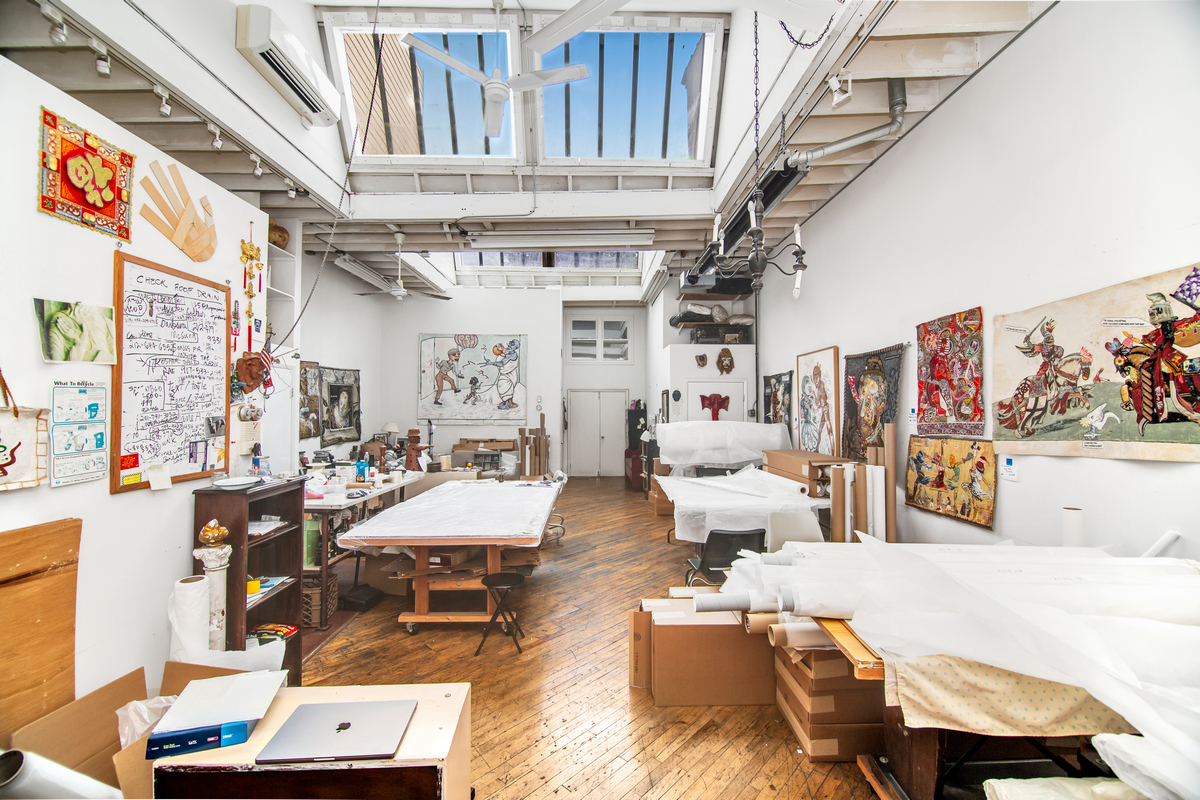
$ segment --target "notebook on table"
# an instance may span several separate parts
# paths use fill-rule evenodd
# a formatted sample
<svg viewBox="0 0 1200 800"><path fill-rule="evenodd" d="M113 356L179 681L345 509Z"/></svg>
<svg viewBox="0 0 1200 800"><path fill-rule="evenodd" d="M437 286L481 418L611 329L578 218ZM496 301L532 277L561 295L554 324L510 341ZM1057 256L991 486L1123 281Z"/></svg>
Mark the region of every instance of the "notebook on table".
<svg viewBox="0 0 1200 800"><path fill-rule="evenodd" d="M398 700L394 701L377 701L300 704L254 760L256 764L393 758L415 711L417 700Z"/></svg>

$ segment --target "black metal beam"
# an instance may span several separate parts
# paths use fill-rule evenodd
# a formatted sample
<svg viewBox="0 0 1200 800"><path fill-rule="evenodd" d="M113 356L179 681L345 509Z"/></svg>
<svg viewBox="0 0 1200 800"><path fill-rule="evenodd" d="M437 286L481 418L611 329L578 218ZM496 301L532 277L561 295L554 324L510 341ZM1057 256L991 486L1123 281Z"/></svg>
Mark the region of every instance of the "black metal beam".
<svg viewBox="0 0 1200 800"><path fill-rule="evenodd" d="M445 71L445 83L447 95L447 105L448 111L452 154L457 155L458 149L455 111L451 77L451 71L448 67L444 67ZM448 33L442 33L443 45L443 49L449 56L449 48Z"/></svg>
<svg viewBox="0 0 1200 800"><path fill-rule="evenodd" d="M598 139L597 144L598 148L597 157L603 157L603 121L604 99L604 85L605 65L604 60L605 52L605 34L599 33L598 84Z"/></svg>
<svg viewBox="0 0 1200 800"><path fill-rule="evenodd" d="M675 35L672 31L668 38L668 45L665 81L665 94L661 149L661 159L667 159L670 112L672 93L673 55Z"/></svg>
<svg viewBox="0 0 1200 800"><path fill-rule="evenodd" d="M571 157L571 125L570 123L571 85L570 81L564 84L564 127L565 157ZM563 54L564 66L570 63L570 47L568 41L563 44L564 56Z"/></svg>
<svg viewBox="0 0 1200 800"><path fill-rule="evenodd" d="M394 153L390 123L390 119L384 72L382 68L382 52L386 34L382 36L376 33L372 33L373 41L376 51L376 68L383 120L386 148L389 155Z"/></svg>
<svg viewBox="0 0 1200 800"><path fill-rule="evenodd" d="M417 66L414 48L408 47L410 67L410 74L413 91L413 99L420 154L424 155L426 151L423 127L423 95L418 77L420 74Z"/></svg>
<svg viewBox="0 0 1200 800"><path fill-rule="evenodd" d="M631 106L630 138L629 157L633 159L635 150L637 104L638 82L640 43L640 34L634 33L632 75Z"/></svg>

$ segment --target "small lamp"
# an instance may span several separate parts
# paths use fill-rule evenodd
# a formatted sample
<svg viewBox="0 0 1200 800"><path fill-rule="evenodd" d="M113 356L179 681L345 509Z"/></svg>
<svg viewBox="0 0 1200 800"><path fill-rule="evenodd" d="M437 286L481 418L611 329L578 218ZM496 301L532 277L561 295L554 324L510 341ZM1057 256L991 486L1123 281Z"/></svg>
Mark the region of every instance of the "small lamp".
<svg viewBox="0 0 1200 800"><path fill-rule="evenodd" d="M383 425L381 431L388 434L388 438L387 443L390 447L392 443L391 434L399 433L400 429L396 423L392 422L388 422Z"/></svg>

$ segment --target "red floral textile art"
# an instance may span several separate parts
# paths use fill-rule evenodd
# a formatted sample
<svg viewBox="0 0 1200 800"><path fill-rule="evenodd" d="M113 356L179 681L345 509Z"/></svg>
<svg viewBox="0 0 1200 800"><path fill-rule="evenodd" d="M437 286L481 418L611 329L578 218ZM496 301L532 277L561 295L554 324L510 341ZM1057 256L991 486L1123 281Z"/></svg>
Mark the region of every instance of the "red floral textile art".
<svg viewBox="0 0 1200 800"><path fill-rule="evenodd" d="M977 307L921 324L917 328L918 368L919 389L917 431L919 436L980 436L984 434L986 407L982 393L982 309Z"/></svg>
<svg viewBox="0 0 1200 800"><path fill-rule="evenodd" d="M125 242L130 242L130 192L133 180L134 157L42 107L41 112L40 137L41 151L39 207L44 212L109 235Z"/></svg>

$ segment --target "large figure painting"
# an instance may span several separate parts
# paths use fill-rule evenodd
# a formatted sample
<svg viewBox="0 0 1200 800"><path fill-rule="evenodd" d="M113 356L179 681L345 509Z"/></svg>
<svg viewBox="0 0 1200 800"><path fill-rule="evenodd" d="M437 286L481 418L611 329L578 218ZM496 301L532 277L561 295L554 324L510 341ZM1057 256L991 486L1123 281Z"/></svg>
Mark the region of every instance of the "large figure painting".
<svg viewBox="0 0 1200 800"><path fill-rule="evenodd" d="M992 529L995 503L996 468L992 442L950 438L926 438L911 436L910 440L906 476L906 505L955 518Z"/></svg>
<svg viewBox="0 0 1200 800"><path fill-rule="evenodd" d="M356 442L361 440L359 370L354 370L320 367L321 415L321 447L343 442Z"/></svg>
<svg viewBox="0 0 1200 800"><path fill-rule="evenodd" d="M798 447L802 450L833 456L838 454L838 427L840 419L838 365L838 348L834 346L799 355L797 359L797 401Z"/></svg>
<svg viewBox="0 0 1200 800"><path fill-rule="evenodd" d="M791 425L792 386L793 378L792 371L763 376L764 391L763 402L763 423L779 423Z"/></svg>
<svg viewBox="0 0 1200 800"><path fill-rule="evenodd" d="M305 439L320 436L322 432L320 413L321 403L320 380L320 368L317 362L301 361L299 373L299 439Z"/></svg>
<svg viewBox="0 0 1200 800"><path fill-rule="evenodd" d="M1200 269L1190 266L1127 282L1021 312L997 316L994 323L994 383L999 400L994 404L996 452L1007 453L1188 461L1200 460L1200 319Z"/></svg>
<svg viewBox="0 0 1200 800"><path fill-rule="evenodd" d="M986 409L982 394L983 321L981 307L943 317L917 326L918 370L918 409L917 432L920 436L943 435L981 436L984 432Z"/></svg>
<svg viewBox="0 0 1200 800"><path fill-rule="evenodd" d="M526 381L527 335L469 334L419 334L419 381L418 418L422 420L451 421L462 423L522 423L527 419L526 400Z"/></svg>
<svg viewBox="0 0 1200 800"><path fill-rule="evenodd" d="M844 420L842 438L843 457L865 462L867 458L867 448L884 446L884 424L894 422L898 405L899 384L904 344L898 344L888 348L845 357L845 391Z"/></svg>

